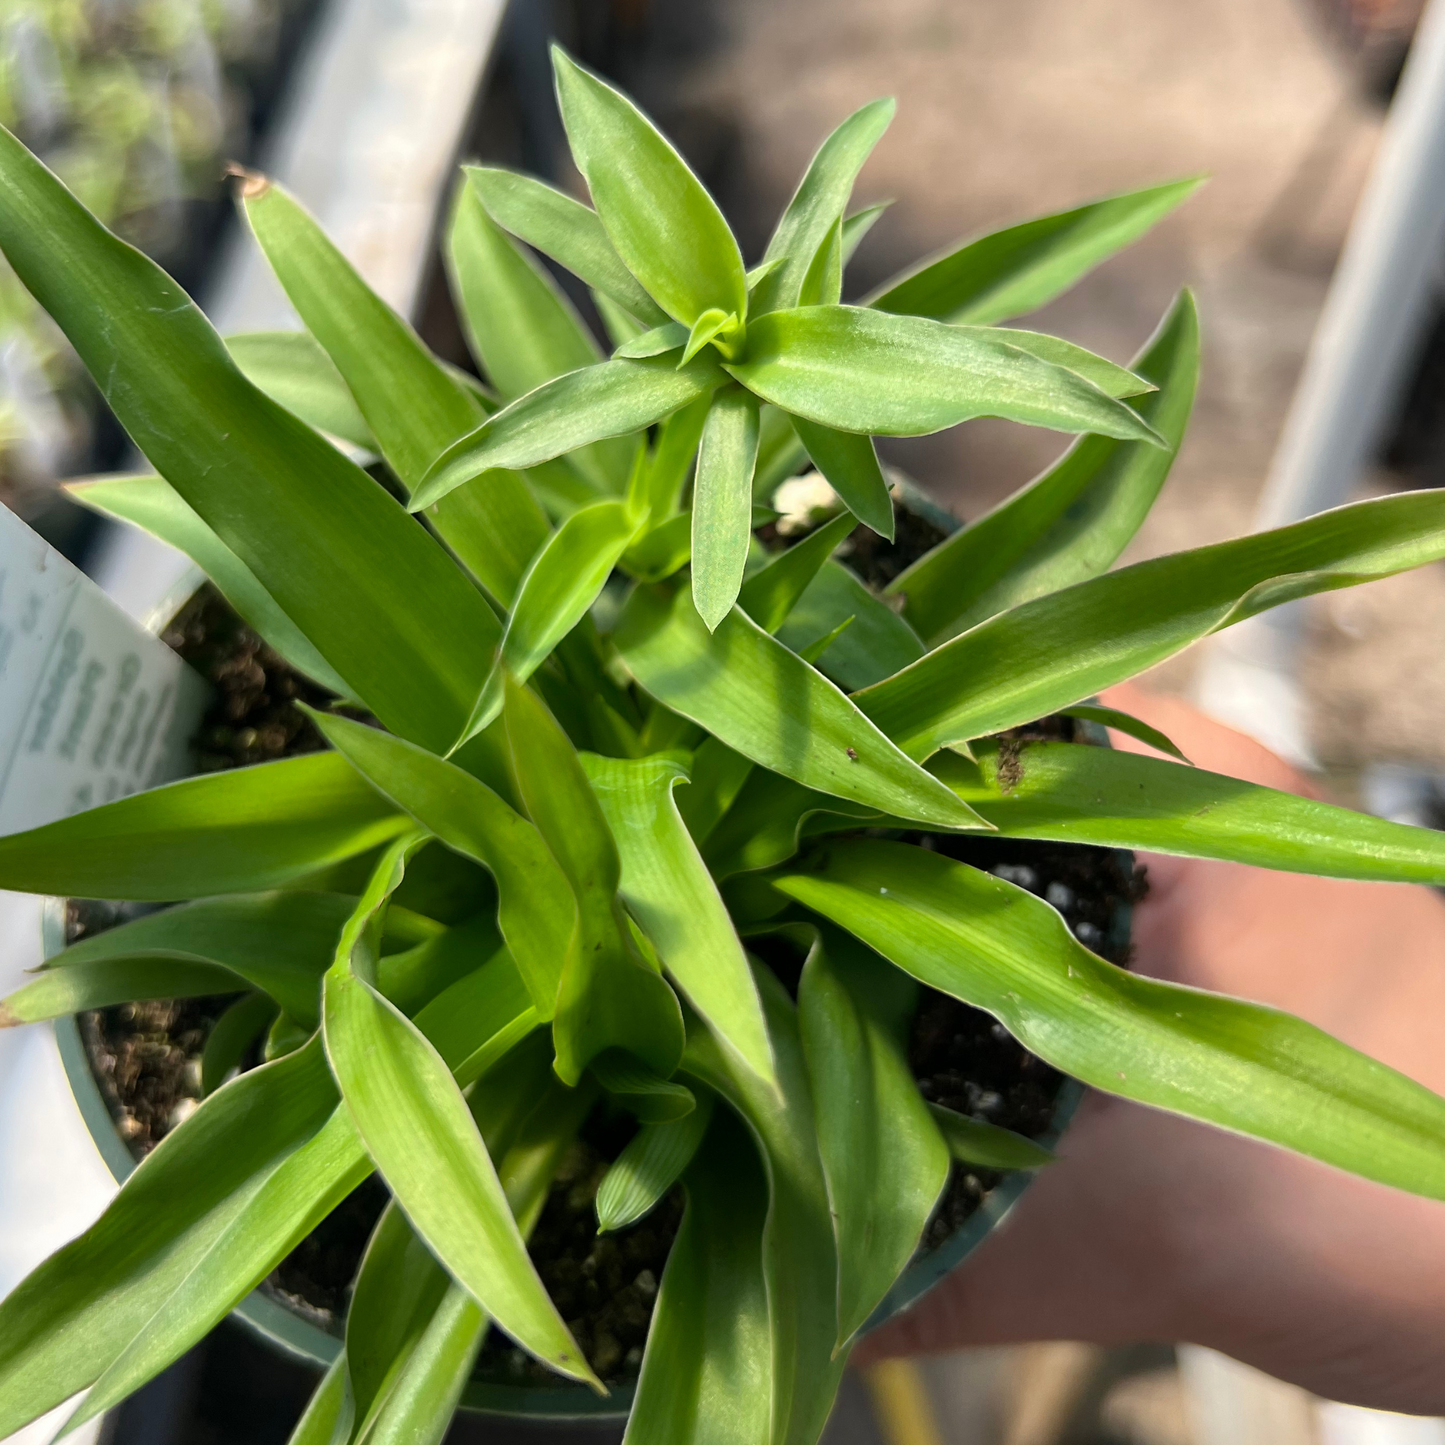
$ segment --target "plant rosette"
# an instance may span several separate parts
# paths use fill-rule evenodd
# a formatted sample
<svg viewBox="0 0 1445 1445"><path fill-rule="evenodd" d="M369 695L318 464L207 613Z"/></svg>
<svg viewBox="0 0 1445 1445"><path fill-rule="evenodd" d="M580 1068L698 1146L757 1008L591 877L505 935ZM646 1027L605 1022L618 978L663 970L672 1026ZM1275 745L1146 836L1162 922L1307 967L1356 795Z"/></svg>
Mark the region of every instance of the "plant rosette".
<svg viewBox="0 0 1445 1445"><path fill-rule="evenodd" d="M1361 880L1445 883L1445 837L1192 768L1157 731L1087 700L1210 634L1267 608L1445 557L1445 492L1420 491L1352 505L1276 530L1114 569L1164 483L1193 405L1199 328L1184 292L1128 367L1007 321L1044 305L1183 201L1193 180L1117 196L971 240L845 306L843 267L881 208L849 213L852 182L892 116L890 101L866 105L823 142L757 265L748 270L716 205L669 143L625 97L556 51L561 114L591 205L505 170L468 167L448 224L446 259L481 382L444 364L373 294L295 202L260 176L241 178L244 213L306 330L221 339L169 277L106 231L9 133L0 132L0 250L70 341L155 473L74 486L85 503L150 531L190 555L247 624L321 693L304 715L330 748L197 776L0 839L0 888L172 906L68 946L0 1007L11 1026L158 999L243 995L221 1036L270 1055L232 1078L213 1056L212 1088L128 1176L105 1214L0 1302L0 1437L84 1392L73 1423L109 1409L181 1356L375 1173L390 1192L352 1288L343 1341L292 1441L439 1441L493 1340L602 1397L606 1387L528 1253L559 1171L600 1107L637 1129L599 1182L597 1224L618 1229L683 1193L686 1207L657 1289L627 1428L628 1445L813 1445L827 1418L851 1344L909 1268L958 1156L1036 1163L1035 1143L926 1100L908 1067L905 1033L921 987L992 1016L1003 1034L1075 1082L1257 1138L1396 1188L1445 1199L1445 1101L1295 1017L1128 973L1046 898L969 861L984 838L1167 852ZM904 535L872 438L931 433L985 415L1077 437L1040 477L873 590L844 562ZM848 511L785 548L771 545L790 515L779 488L810 462ZM590 286L614 349L605 356L534 251ZM1036 725L1058 715L1135 734L1158 755L1090 747Z"/></svg>
<svg viewBox="0 0 1445 1445"><path fill-rule="evenodd" d="M1022 1144L1005 1140L1005 1146L1023 1151L1013 1158L981 1156L971 1164L989 1180L968 1216L945 1233L936 1223L930 1231L936 1242L922 1245L863 1327L863 1334L912 1304L962 1262L1010 1210L1065 1131L1081 1093L1078 1084L1064 1079L1057 1090L1044 1132L1032 1131ZM632 1403L633 1385L615 1386L605 1399L575 1385L542 1386L501 1380L494 1369L490 1378L473 1374L458 1404L463 1411L533 1418L624 1417ZM108 1098L77 1015L54 1019L62 1063L83 1121L112 1176L122 1184L139 1162L116 1117L116 1097ZM274 1347L325 1371L344 1348L344 1316L333 1322L317 1320L315 1310L289 1303L283 1294L259 1287L237 1305L232 1315ZM902 552L908 562L956 529L958 522L900 477L891 486L895 503L925 540ZM149 628L162 636L185 603L195 603L205 577L194 571L149 612ZM52 959L75 941L67 924L69 900L50 899L43 916L43 957ZM831 488L814 484L801 488L805 505L796 517L797 531L813 530L818 514L832 520L842 508ZM1125 902L1112 906L1108 954L1121 959L1128 954L1130 908ZM219 1061L198 1049L195 1061L214 1070L234 1061L240 1040L216 1035L225 1056ZM1095 723L1079 721L1074 730L1095 745L1108 746L1107 731ZM1028 862L1001 870L1016 880L1021 866L1034 892L1045 893L1046 884ZM971 1168L965 1153L955 1157L955 1169ZM222 671L234 669L230 656L221 657ZM1132 870L1132 857L1122 854L1124 872ZM241 1002L248 1007L255 997L242 995ZM224 704L212 710L225 719Z"/></svg>

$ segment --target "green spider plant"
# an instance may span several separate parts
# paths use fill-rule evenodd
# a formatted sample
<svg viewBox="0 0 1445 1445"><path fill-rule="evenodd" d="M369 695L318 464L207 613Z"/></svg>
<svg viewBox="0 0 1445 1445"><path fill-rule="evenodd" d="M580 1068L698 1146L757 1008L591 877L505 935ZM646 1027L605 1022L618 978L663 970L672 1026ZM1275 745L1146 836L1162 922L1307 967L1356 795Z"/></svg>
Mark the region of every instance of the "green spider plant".
<svg viewBox="0 0 1445 1445"><path fill-rule="evenodd" d="M105 231L16 140L0 135L0 248L70 338L156 474L86 483L82 499L180 546L278 652L373 721L316 713L331 750L168 785L0 841L0 887L177 905L70 946L3 1006L5 1023L28 1022L135 999L239 993L205 1059L213 1086L273 1016L271 1060L222 1084L141 1163L102 1217L0 1305L0 1436L88 1388L77 1422L117 1403L200 1339L372 1170L393 1195L360 1267L341 1352L297 1432L297 1441L439 1441L491 1325L564 1377L598 1385L525 1247L559 1160L599 1100L633 1113L640 1127L598 1194L604 1227L637 1219L680 1179L687 1208L660 1287L627 1440L811 1445L825 1421L850 1344L913 1254L955 1155L999 1166L1036 1164L1030 1142L924 1105L902 1047L920 982L991 1012L1029 1049L1086 1084L1281 1145L1398 1188L1445 1199L1445 1100L1286 1014L1128 974L1087 950L1043 899L903 838L967 831L1184 854L1355 879L1445 882L1445 838L1142 754L998 735L1064 711L1169 741L1087 698L1265 607L1445 557L1445 493L1418 492L1346 507L1290 527L1109 571L1162 486L1193 401L1198 327L1184 294L1128 370L1051 337L994 325L1045 303L1180 202L1191 182L1122 195L983 237L919 267L859 306L839 305L841 269L877 210L848 215L849 191L892 106L867 105L826 140L751 272L712 201L673 149L626 99L558 54L562 114L595 210L520 175L470 168L450 222L448 252L458 304L487 387L441 363L369 290L293 200L255 176L242 186L246 214L307 331L221 340L163 272ZM1043 476L912 564L880 598L831 554L860 520L887 537L893 510L870 435L930 432L981 414L1082 434ZM761 504L811 457L848 510L789 549L770 553L751 534ZM551 256L591 286L616 348L607 359L527 246ZM743 941L779 931L809 950L795 1002ZM394 493L354 462L357 449L384 459Z"/></svg>

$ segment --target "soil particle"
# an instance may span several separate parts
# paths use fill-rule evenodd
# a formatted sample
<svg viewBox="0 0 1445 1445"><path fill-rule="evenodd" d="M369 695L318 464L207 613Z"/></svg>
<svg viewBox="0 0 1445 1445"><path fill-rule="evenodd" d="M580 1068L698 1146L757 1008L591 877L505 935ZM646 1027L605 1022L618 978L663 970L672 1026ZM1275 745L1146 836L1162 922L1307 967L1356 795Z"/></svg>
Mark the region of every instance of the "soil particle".
<svg viewBox="0 0 1445 1445"><path fill-rule="evenodd" d="M862 523L851 533L837 555L872 588L881 592L918 559L944 539L950 533L940 524L946 514L924 516L910 506L895 505L895 537L891 542Z"/></svg>
<svg viewBox="0 0 1445 1445"><path fill-rule="evenodd" d="M1014 738L1006 736L999 738L997 770L997 780L1001 792L1006 795L1011 794L1022 780L1023 773L1020 742Z"/></svg>
<svg viewBox="0 0 1445 1445"><path fill-rule="evenodd" d="M81 1015L81 1030L93 1071L120 1134L136 1158L141 1159L198 1106L200 1095L200 1054L210 1027L230 999L145 1000Z"/></svg>
<svg viewBox="0 0 1445 1445"><path fill-rule="evenodd" d="M214 686L213 699L205 714L196 741L198 767L201 772L219 771L321 750L326 744L315 724L296 706L299 701L323 709L333 701L333 694L298 673L238 617L215 588L206 583L182 609L162 634L162 639Z"/></svg>

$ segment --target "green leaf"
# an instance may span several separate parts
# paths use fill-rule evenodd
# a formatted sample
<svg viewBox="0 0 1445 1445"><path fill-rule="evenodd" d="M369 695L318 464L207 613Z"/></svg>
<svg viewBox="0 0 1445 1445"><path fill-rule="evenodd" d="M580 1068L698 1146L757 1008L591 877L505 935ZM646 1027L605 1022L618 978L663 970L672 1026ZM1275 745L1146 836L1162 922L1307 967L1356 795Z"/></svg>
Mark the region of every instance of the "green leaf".
<svg viewBox="0 0 1445 1445"><path fill-rule="evenodd" d="M352 1409L347 1387L346 1357L343 1351L329 1366L288 1439L286 1445L330 1445L338 1437L348 1439L352 1423Z"/></svg>
<svg viewBox="0 0 1445 1445"><path fill-rule="evenodd" d="M758 316L749 326L745 359L725 365L728 371L756 394L791 413L842 430L875 435L910 436L931 433L976 417L993 416L1067 432L1091 432L1128 439L1152 439L1155 435L1136 413L1075 373L1001 341L989 328L960 328L917 317L904 317L851 306L816 306Z"/></svg>
<svg viewBox="0 0 1445 1445"><path fill-rule="evenodd" d="M590 1068L595 1078L613 1099L645 1124L665 1123L683 1118L695 1111L696 1101L693 1092L684 1085L663 1078L639 1063L629 1054L619 1049L604 1050L591 1061Z"/></svg>
<svg viewBox="0 0 1445 1445"><path fill-rule="evenodd" d="M404 1366L365 1436L366 1445L441 1445L472 1372L489 1323L486 1315L462 1286L451 1283L404 1361Z"/></svg>
<svg viewBox="0 0 1445 1445"><path fill-rule="evenodd" d="M816 640L798 649L799 656L805 661L816 666L835 641L847 630L856 619L856 614L850 614L835 626ZM820 669L827 673L831 672L830 666Z"/></svg>
<svg viewBox="0 0 1445 1445"><path fill-rule="evenodd" d="M81 897L163 901L274 888L331 863L363 853L396 836L409 822L337 756L321 753L188 779L115 801L34 829L0 838L0 887L19 891Z"/></svg>
<svg viewBox="0 0 1445 1445"><path fill-rule="evenodd" d="M748 269L745 275L745 279L749 294L750 306L752 305L753 292L764 279L783 264L783 257L778 257L773 260L760 263Z"/></svg>
<svg viewBox="0 0 1445 1445"><path fill-rule="evenodd" d="M1269 1008L1142 977L1106 963L1076 941L1059 915L1043 901L1001 879L919 848L876 840L834 841L819 852L809 871L774 878L774 888L837 922L923 982L994 1014L1025 1047L1081 1081L1112 1093L1275 1143L1391 1186L1445 1199L1445 1099L1298 1020Z"/></svg>
<svg viewBox="0 0 1445 1445"><path fill-rule="evenodd" d="M1034 837L1219 859L1322 876L1440 884L1445 881L1445 834L1388 821L1206 771L1122 751L1060 743L1025 743L1004 753L992 741L975 744L977 766L949 753L929 764L1006 836Z"/></svg>
<svg viewBox="0 0 1445 1445"><path fill-rule="evenodd" d="M412 1017L438 994L483 965L504 948L494 917L494 909L487 909L462 923L440 931L415 947L383 955L377 965L377 988L403 1012ZM394 900L387 916L388 932L401 911Z"/></svg>
<svg viewBox="0 0 1445 1445"><path fill-rule="evenodd" d="M706 345L716 342L720 353L729 356L735 355L737 337L741 329L738 317L715 307L702 312L692 324L678 365L685 365Z"/></svg>
<svg viewBox="0 0 1445 1445"><path fill-rule="evenodd" d="M446 1433L488 1323L463 1289L451 1283L393 1205L373 1234L348 1312L346 1350L358 1422L351 1438L360 1445L405 1441L407 1445L436 1445ZM508 1191L509 1202L520 1219L526 1206Z"/></svg>
<svg viewBox="0 0 1445 1445"><path fill-rule="evenodd" d="M371 1170L364 1150L327 1070L318 1040L278 1063L250 1071L220 1090L148 1155L95 1226L39 1267L0 1307L0 1424L7 1434L90 1383L128 1348L130 1383L116 1389L117 1399L194 1343L242 1297ZM498 990L483 999L467 979L434 1002L434 1014L449 1021L464 1052L447 1063L473 1069L468 1084L527 1031L497 1012ZM9 1389L12 1373L26 1388Z"/></svg>
<svg viewBox="0 0 1445 1445"><path fill-rule="evenodd" d="M485 866L496 880L499 898L498 924L542 1018L551 1018L576 915L568 883L536 829L482 782L450 763L404 741L347 719L314 715L319 727L347 763L449 847Z"/></svg>
<svg viewBox="0 0 1445 1445"><path fill-rule="evenodd" d="M377 296L294 198L277 185L254 177L242 190L244 211L264 254L304 324L340 372L388 462L404 484L413 489L433 459L453 441L473 430L486 413L474 396L443 369L408 324Z"/></svg>
<svg viewBox="0 0 1445 1445"><path fill-rule="evenodd" d="M502 639L498 661L479 698L462 741L487 728L501 712L505 676L524 683L593 606L621 556L645 524L621 501L601 501L575 512L542 547L523 578Z"/></svg>
<svg viewBox="0 0 1445 1445"><path fill-rule="evenodd" d="M780 640L798 653L829 634L850 618L855 619L845 635L839 638L820 662L821 670L847 690L863 687L888 677L921 658L925 650L913 629L842 563L830 559L813 580L777 634Z"/></svg>
<svg viewBox="0 0 1445 1445"><path fill-rule="evenodd" d="M743 610L767 633L776 633L832 553L851 533L856 525L854 515L845 512L791 547L775 555L743 585L738 600Z"/></svg>
<svg viewBox="0 0 1445 1445"><path fill-rule="evenodd" d="M363 1440L374 1421L375 1409L387 1397L447 1291L448 1279L394 1200L387 1205L366 1246L346 1313L345 1360L355 1425L347 1440Z"/></svg>
<svg viewBox="0 0 1445 1445"><path fill-rule="evenodd" d="M856 518L890 541L894 539L895 527L892 499L881 469L871 437L824 426L801 417L793 417L793 426L813 463Z"/></svg>
<svg viewBox="0 0 1445 1445"><path fill-rule="evenodd" d="M643 688L675 712L698 723L732 749L767 768L827 793L936 826L978 827L976 816L935 780L907 761L855 708L837 688L735 608L711 635L692 605L688 591L638 587L624 610L614 639L620 654Z"/></svg>
<svg viewBox="0 0 1445 1445"><path fill-rule="evenodd" d="M609 296L595 288L590 290L590 296L601 320L606 334L615 348L620 348L641 335L648 330L647 326ZM678 324L665 322L666 326Z"/></svg>
<svg viewBox="0 0 1445 1445"><path fill-rule="evenodd" d="M414 1022L443 1056L461 1088L469 1086L544 1022L533 1005L519 970L510 953L502 951L443 991L417 1012Z"/></svg>
<svg viewBox="0 0 1445 1445"><path fill-rule="evenodd" d="M65 484L70 496L93 511L133 524L184 553L206 573L242 618L295 668L342 697L348 694L347 686L246 565L161 476L150 474L127 476L108 476Z"/></svg>
<svg viewBox="0 0 1445 1445"><path fill-rule="evenodd" d="M457 439L472 432L487 414L477 397L432 355L409 324L376 295L305 211L279 186L260 182L244 188L246 214L276 276L301 317L345 380L392 470L409 491L415 489L436 457ZM437 532L494 595L507 602L525 563L547 537L548 522L523 479L508 471L476 478L460 493L441 500L427 513Z"/></svg>
<svg viewBox="0 0 1445 1445"><path fill-rule="evenodd" d="M485 209L474 170L457 194L447 237L447 253L461 317L471 348L501 397L509 401L560 375L594 364L601 359L597 346L572 305L546 271L511 242Z"/></svg>
<svg viewBox="0 0 1445 1445"><path fill-rule="evenodd" d="M120 421L160 473L247 566L359 699L388 726L431 746L444 747L457 735L486 674L494 628L487 603L442 551L375 482L312 429L266 397L245 379L204 317L157 265L108 234L9 132L0 135L0 244L19 277L71 341Z"/></svg>
<svg viewBox="0 0 1445 1445"><path fill-rule="evenodd" d="M66 1426L70 1428L116 1405L180 1357L221 1320L283 1260L370 1171L346 1112L334 1106L325 1123L287 1155L254 1192L247 1191L244 1206L222 1236L216 1239L98 1379ZM334 1105L336 1088L325 1075L319 1039L281 1061L309 1061L313 1075L324 1081L313 1084L314 1095ZM234 1083L212 1097L212 1106L234 1087Z"/></svg>
<svg viewBox="0 0 1445 1445"><path fill-rule="evenodd" d="M964 1164L1002 1170L1034 1169L1052 1163L1055 1155L1025 1136L961 1114L931 1102L927 1107L953 1158Z"/></svg>
<svg viewBox="0 0 1445 1445"><path fill-rule="evenodd" d="M892 202L886 201L863 209L844 219L842 227L842 260L845 268L863 240Z"/></svg>
<svg viewBox="0 0 1445 1445"><path fill-rule="evenodd" d="M400 881L406 845L402 842L383 859L337 949L336 961L326 975L323 1028L327 1056L346 1104L367 1149L413 1227L456 1280L517 1342L558 1372L600 1387L537 1275L468 1106L443 1058L416 1027L378 993L355 968L391 886Z"/></svg>
<svg viewBox="0 0 1445 1445"><path fill-rule="evenodd" d="M388 933L392 932L403 909L422 914L434 923L447 927L472 919L479 914L494 914L496 906L495 888L487 871L475 862L444 847L425 849L414 859L394 900L388 919ZM479 756L469 756L467 770L487 781L488 775ZM352 864L351 891L356 892L365 881L365 870ZM408 943L424 942L429 935L419 933L408 939ZM483 744L492 744L493 738L485 738Z"/></svg>
<svg viewBox="0 0 1445 1445"><path fill-rule="evenodd" d="M349 388L315 337L295 330L234 334L224 338L228 352L245 377L266 395L316 429L368 451L378 450L375 439Z"/></svg>
<svg viewBox="0 0 1445 1445"><path fill-rule="evenodd" d="M596 211L536 179L496 168L464 166L468 182L496 223L564 267L645 324L658 325L668 320L667 314L654 302L618 255Z"/></svg>
<svg viewBox="0 0 1445 1445"><path fill-rule="evenodd" d="M691 326L699 314L713 306L741 318L748 311L743 262L736 242L715 202L673 147L625 96L576 64L558 45L551 48L558 98L572 153L614 248L631 273L670 316Z"/></svg>
<svg viewBox="0 0 1445 1445"><path fill-rule="evenodd" d="M1181 294L1132 366L1159 387L1158 392L1140 399L1134 407L1167 443L1165 447L1098 437L1082 437L1048 471L989 513L942 542L888 586L888 593L905 598L904 614L924 638L939 642L1006 608L1097 575L1111 565L1136 532L1161 489L1180 445L1193 403L1198 374L1199 323L1191 294Z"/></svg>
<svg viewBox="0 0 1445 1445"><path fill-rule="evenodd" d="M712 390L723 378L712 358L704 355L680 370L666 357L641 360L614 359L564 375L517 399L439 457L413 499L412 508L424 509L485 471L496 468L527 468L601 439L625 435L645 427Z"/></svg>
<svg viewBox="0 0 1445 1445"><path fill-rule="evenodd" d="M1041 217L982 237L920 265L871 299L870 304L886 311L932 317L939 320L986 325L1035 310L1069 288L1107 257L1131 244L1194 192L1201 179L1192 178L1114 196L1061 213Z"/></svg>
<svg viewBox="0 0 1445 1445"><path fill-rule="evenodd" d="M623 358L640 359L661 355L688 345L691 332L682 322L668 322L641 333L618 346L614 354ZM706 314L714 316L722 316L720 312L714 311Z"/></svg>
<svg viewBox="0 0 1445 1445"><path fill-rule="evenodd" d="M558 1078L573 1086L595 1056L608 1048L626 1049L664 1079L675 1071L683 1046L681 1010L671 988L633 946L617 898L621 862L603 811L570 741L539 698L508 679L504 715L518 787L529 814L569 882L576 900L578 926L566 956L553 1027Z"/></svg>
<svg viewBox="0 0 1445 1445"><path fill-rule="evenodd" d="M447 257L461 319L472 351L503 398L510 401L561 375L590 365L602 359L589 330L546 270L519 249L490 218L472 181L458 189L447 237ZM624 439L596 444L573 455L571 462L597 484L614 493L625 483L631 446Z"/></svg>
<svg viewBox="0 0 1445 1445"><path fill-rule="evenodd" d="M799 305L805 275L816 253L822 248L844 212L858 172L891 121L897 105L890 97L870 102L849 116L829 135L815 155L769 242L764 261L778 260L781 265L760 282L749 302L752 316Z"/></svg>
<svg viewBox="0 0 1445 1445"><path fill-rule="evenodd" d="M734 1441L763 1442L783 1438L773 1434L773 1342L761 1241L769 1221L769 1192L752 1142L739 1122L719 1109L705 1144L686 1175L687 1206L662 1278L624 1445L716 1445ZM793 1437L799 1444L807 1438L801 1429Z"/></svg>
<svg viewBox="0 0 1445 1445"><path fill-rule="evenodd" d="M680 797L673 795L680 815L694 841L702 847L720 819L727 813L753 769L753 763L709 735L698 746L692 756L690 780Z"/></svg>
<svg viewBox="0 0 1445 1445"><path fill-rule="evenodd" d="M628 762L584 753L581 760L622 859L618 891L686 997L718 1035L761 1079L770 1080L775 1076L766 1027L751 971L720 895L677 809L674 788L687 780L686 770L670 759L657 757Z"/></svg>
<svg viewBox="0 0 1445 1445"><path fill-rule="evenodd" d="M679 507L683 489L696 454L711 405L710 397L702 397L675 412L662 424L648 467L647 488L653 526L672 516Z"/></svg>
<svg viewBox="0 0 1445 1445"><path fill-rule="evenodd" d="M714 631L733 606L741 586L751 533L752 480L758 447L758 402L748 391L730 385L716 394L702 431L693 496L691 547L693 601L709 630Z"/></svg>
<svg viewBox="0 0 1445 1445"><path fill-rule="evenodd" d="M336 1106L336 1096L317 1049L247 1073L209 1098L142 1161L95 1224L40 1265L0 1305L0 1428L7 1436L97 1380L177 1290L216 1242L229 1236L248 1205L288 1156L323 1127Z"/></svg>
<svg viewBox="0 0 1445 1445"><path fill-rule="evenodd" d="M207 963L170 958L144 957L73 964L65 968L42 972L41 976L0 1000L0 1029L141 1000L196 997L233 993L244 986L242 979L228 970Z"/></svg>
<svg viewBox="0 0 1445 1445"><path fill-rule="evenodd" d="M797 304L801 306L835 305L841 302L843 259L842 221L840 217L825 236L807 269Z"/></svg>
<svg viewBox="0 0 1445 1445"><path fill-rule="evenodd" d="M1185 763L1190 761L1166 735L1137 717L1119 710L1099 705L1081 703L1061 710L1061 715L1124 733Z"/></svg>
<svg viewBox="0 0 1445 1445"><path fill-rule="evenodd" d="M634 576L645 581L662 581L690 562L692 547L692 512L686 510L647 530L624 556L621 564ZM751 523L754 528L774 519L777 514L754 503L751 510ZM759 550L750 545L749 561L745 566L745 576Z"/></svg>
<svg viewBox="0 0 1445 1445"><path fill-rule="evenodd" d="M545 1050L535 1060L541 1065L540 1075L521 1100L523 1107L515 1114L507 1110L507 1130L494 1129L488 1110L497 1090L489 1090L485 1100L475 1090L470 1101L489 1148L498 1148L492 1141L495 1134L505 1134L506 1149L500 1155L499 1174L510 1206L524 1235L529 1235L540 1217L550 1185L583 1124L598 1101L599 1091L590 1078L577 1088L569 1088L548 1071ZM524 1059L516 1077L523 1080L531 1073Z"/></svg>
<svg viewBox="0 0 1445 1445"><path fill-rule="evenodd" d="M702 1141L712 1117L713 1095L705 1090L697 1095L696 1108L681 1117L667 1122L644 1124L609 1168L597 1190L596 1207L599 1234L622 1229L647 1215L682 1175Z"/></svg>
<svg viewBox="0 0 1445 1445"><path fill-rule="evenodd" d="M918 989L912 981L847 936L829 929L810 949L798 989L798 1022L811 1085L820 1155L827 1183L838 1248L838 1346L845 1345L865 1323L912 1258L949 1175L949 1152L914 1081L905 1053L907 1032L917 1005Z"/></svg>
<svg viewBox="0 0 1445 1445"><path fill-rule="evenodd" d="M47 962L47 974L129 960L163 960L222 969L233 975L228 986L212 992L234 991L237 978L267 993L285 1012L314 1028L319 1020L320 979L331 959L339 932L356 903L354 898L332 893L287 890L202 899L139 918L73 944ZM441 926L417 915L402 916L398 909L392 947L441 934Z"/></svg>
<svg viewBox="0 0 1445 1445"><path fill-rule="evenodd" d="M267 994L258 991L246 995L230 1006L214 1024L206 1039L202 1055L202 1097L208 1097L225 1082L232 1069L238 1068L247 1051L274 1020L278 1012L276 1004Z"/></svg>
<svg viewBox="0 0 1445 1445"><path fill-rule="evenodd" d="M808 457L787 413L776 407L765 405L760 410L760 429L758 458L755 466L753 487L755 502L769 499L781 483L804 468L808 461Z"/></svg>
<svg viewBox="0 0 1445 1445"><path fill-rule="evenodd" d="M1348 505L1282 528L1143 562L1012 608L941 646L896 676L856 694L854 700L908 755L925 758L942 745L994 733L1074 704L1161 661L1202 637L1286 601L1387 576L1445 556L1445 491L1423 491Z"/></svg>
<svg viewBox="0 0 1445 1445"><path fill-rule="evenodd" d="M1156 390L1154 385L1130 371L1062 338L1045 333L994 327L983 328L955 326L957 332L979 332L1053 364L1073 371L1110 396L1117 398L1136 397Z"/></svg>
<svg viewBox="0 0 1445 1445"><path fill-rule="evenodd" d="M743 786L734 803L706 840L705 856L712 875L720 881L740 872L773 867L795 855L805 835L842 826L851 829L882 820L886 815L873 808L835 798L775 775L755 771Z"/></svg>
<svg viewBox="0 0 1445 1445"><path fill-rule="evenodd" d="M772 1425L769 1440L776 1445L814 1445L831 1408L847 1353L835 1350L838 1335L837 1292L838 1264L828 1195L815 1130L812 1101L795 1010L775 975L759 966L756 974L777 1061L778 1089L773 1089L727 1056L705 1029L690 1026L684 1068L725 1097L743 1117L757 1141L767 1171L770 1199L762 1246L772 1347Z"/></svg>
<svg viewBox="0 0 1445 1445"><path fill-rule="evenodd" d="M262 1048L262 1057L265 1062L270 1062L295 1052L305 1045L315 1032L281 1011L273 1020L266 1034Z"/></svg>

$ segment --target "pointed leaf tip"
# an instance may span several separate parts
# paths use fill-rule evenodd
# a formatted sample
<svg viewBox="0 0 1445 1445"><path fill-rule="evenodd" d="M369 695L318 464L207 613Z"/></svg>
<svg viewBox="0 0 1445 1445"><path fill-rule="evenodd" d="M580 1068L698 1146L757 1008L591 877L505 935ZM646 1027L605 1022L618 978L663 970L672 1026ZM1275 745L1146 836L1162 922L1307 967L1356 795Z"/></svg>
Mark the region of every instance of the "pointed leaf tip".
<svg viewBox="0 0 1445 1445"><path fill-rule="evenodd" d="M690 326L710 306L742 316L747 308L745 273L738 245L718 205L671 143L627 96L574 61L559 45L552 52L558 100L573 156L588 185L598 215L623 264L667 313Z"/></svg>

